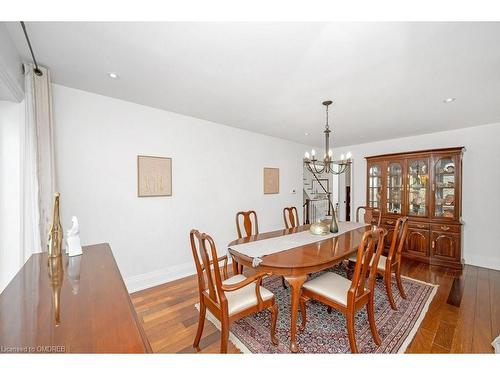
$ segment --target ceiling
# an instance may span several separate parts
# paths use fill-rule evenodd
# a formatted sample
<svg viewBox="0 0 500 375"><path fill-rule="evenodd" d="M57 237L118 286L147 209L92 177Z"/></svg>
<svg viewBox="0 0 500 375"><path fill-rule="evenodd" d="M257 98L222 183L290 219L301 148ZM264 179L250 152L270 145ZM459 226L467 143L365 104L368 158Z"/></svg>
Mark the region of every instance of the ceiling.
<svg viewBox="0 0 500 375"><path fill-rule="evenodd" d="M500 121L500 23L182 23L88 23L28 22L27 26L36 56L40 63L50 68L55 83L257 132L308 144L321 145L323 141L324 111L321 101L328 99L335 101L330 115L335 145L339 146L479 125ZM30 60L19 23L8 23L7 28L19 52L26 61ZM116 72L120 78L113 80L107 76L107 72ZM446 105L443 100L450 97L457 99Z"/></svg>

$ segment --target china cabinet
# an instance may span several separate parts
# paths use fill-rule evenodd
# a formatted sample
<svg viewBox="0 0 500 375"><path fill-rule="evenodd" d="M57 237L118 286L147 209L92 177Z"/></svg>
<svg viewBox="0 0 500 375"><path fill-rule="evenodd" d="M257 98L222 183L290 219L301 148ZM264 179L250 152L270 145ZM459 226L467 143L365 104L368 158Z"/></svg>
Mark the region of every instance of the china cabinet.
<svg viewBox="0 0 500 375"><path fill-rule="evenodd" d="M450 148L381 155L367 157L367 206L382 210L382 225L388 232L386 238L391 238L397 217L409 216L409 227L403 256L431 264L441 265L457 268L463 268L462 252L463 232L461 218L461 192L463 147Z"/></svg>

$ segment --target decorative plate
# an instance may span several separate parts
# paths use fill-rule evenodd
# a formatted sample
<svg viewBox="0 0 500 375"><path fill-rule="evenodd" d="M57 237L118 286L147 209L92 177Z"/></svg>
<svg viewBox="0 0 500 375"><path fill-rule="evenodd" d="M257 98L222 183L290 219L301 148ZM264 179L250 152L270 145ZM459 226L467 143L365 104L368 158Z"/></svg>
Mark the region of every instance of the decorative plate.
<svg viewBox="0 0 500 375"><path fill-rule="evenodd" d="M447 205L453 205L454 203L454 195L450 194L449 194L445 196L444 204Z"/></svg>
<svg viewBox="0 0 500 375"><path fill-rule="evenodd" d="M444 168L444 170L448 173L454 173L455 169L454 165L452 164L447 164Z"/></svg>

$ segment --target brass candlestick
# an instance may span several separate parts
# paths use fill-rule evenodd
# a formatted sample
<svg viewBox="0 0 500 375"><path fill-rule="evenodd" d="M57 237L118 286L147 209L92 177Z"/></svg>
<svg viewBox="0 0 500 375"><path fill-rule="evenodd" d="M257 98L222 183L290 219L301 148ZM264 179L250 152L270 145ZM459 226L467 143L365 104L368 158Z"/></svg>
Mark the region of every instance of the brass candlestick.
<svg viewBox="0 0 500 375"><path fill-rule="evenodd" d="M60 193L55 193L53 212L53 220L49 231L48 244L48 258L54 258L62 255L62 247L63 231L62 227L60 223L60 214L59 209L60 205L59 203L60 197Z"/></svg>

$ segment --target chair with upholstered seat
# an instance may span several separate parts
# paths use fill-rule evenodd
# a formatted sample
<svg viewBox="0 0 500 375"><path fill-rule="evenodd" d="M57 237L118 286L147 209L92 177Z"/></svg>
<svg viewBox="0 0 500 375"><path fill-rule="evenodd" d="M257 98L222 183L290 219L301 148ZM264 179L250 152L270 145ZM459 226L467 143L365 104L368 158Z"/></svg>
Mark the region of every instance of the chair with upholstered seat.
<svg viewBox="0 0 500 375"><path fill-rule="evenodd" d="M256 212L252 210L248 211L243 211L237 212L236 217L236 225L238 240L244 237L248 237L259 233L258 225L258 221ZM233 269L235 273L243 273L243 265L237 265L233 260ZM245 232L243 233L240 225L240 221L243 228Z"/></svg>
<svg viewBox="0 0 500 375"><path fill-rule="evenodd" d="M374 226L378 228L381 224L381 211L375 208L370 207L366 206L359 206L356 210L356 222L361 223L361 222L367 224ZM356 253L348 259L349 263L349 267L351 270L353 265L356 261ZM360 211L363 209L364 213L361 221L360 219Z"/></svg>
<svg viewBox="0 0 500 375"><path fill-rule="evenodd" d="M356 221L361 223L360 218L360 210L364 210L363 218L362 222L379 227L380 227L381 223L381 211L378 209L371 207L365 206L361 206L357 208L356 213Z"/></svg>
<svg viewBox="0 0 500 375"><path fill-rule="evenodd" d="M278 342L275 335L278 310L273 293L261 286L261 280L264 274L259 274L249 277L239 274L228 278L227 265L227 256L218 257L215 243L209 235L193 229L190 233L190 241L198 278L199 298L200 302L199 309L199 319L197 332L192 346L199 352L199 345L203 330L207 308L221 323L221 336L220 353L226 353L228 344L229 332L230 327L233 322L248 315L268 309L271 314L271 341L276 346ZM220 263L223 262L223 271L221 276Z"/></svg>
<svg viewBox="0 0 500 375"><path fill-rule="evenodd" d="M408 217L402 217L397 219L392 238L390 247L387 256L382 255L379 259L377 270L378 274L383 276L389 301L390 301L391 307L395 310L397 309L392 292L392 272L394 271L397 286L400 294L403 299L406 299L406 295L401 280L401 256L404 245L405 245L408 228Z"/></svg>
<svg viewBox="0 0 500 375"><path fill-rule="evenodd" d="M352 281L332 272L327 272L303 284L300 302L302 320L301 331L306 328L306 302L310 299L316 300L343 313L346 317L348 334L351 352L356 354L358 351L355 336L355 328L354 319L356 311L366 305L371 333L376 344L380 346L381 342L375 323L374 308L374 291L376 279L376 267L384 245L384 231L380 229L364 232L363 238L357 250L357 260ZM374 265L370 265L373 259Z"/></svg>
<svg viewBox="0 0 500 375"><path fill-rule="evenodd" d="M294 228L299 226L298 212L296 207L285 207L283 210L283 217L286 229Z"/></svg>
<svg viewBox="0 0 500 375"><path fill-rule="evenodd" d="M252 210L248 211L241 211L236 214L236 222L237 234L239 239L245 237L251 236L259 233L258 225L258 221L256 212ZM242 224L245 231L243 236L240 224L241 218L243 218Z"/></svg>
<svg viewBox="0 0 500 375"><path fill-rule="evenodd" d="M257 215L255 211L251 210L249 211L241 211L236 214L236 224L238 239L251 236L259 233ZM241 274L243 271L243 265L237 265L233 263L233 272ZM284 278L282 276L282 284L285 289L287 288ZM243 227L245 236L244 236L240 225L240 221Z"/></svg>

